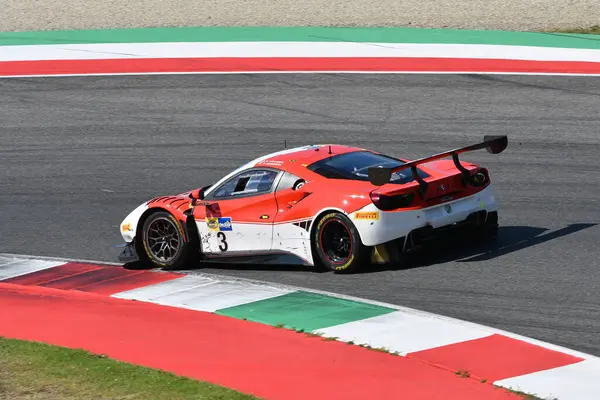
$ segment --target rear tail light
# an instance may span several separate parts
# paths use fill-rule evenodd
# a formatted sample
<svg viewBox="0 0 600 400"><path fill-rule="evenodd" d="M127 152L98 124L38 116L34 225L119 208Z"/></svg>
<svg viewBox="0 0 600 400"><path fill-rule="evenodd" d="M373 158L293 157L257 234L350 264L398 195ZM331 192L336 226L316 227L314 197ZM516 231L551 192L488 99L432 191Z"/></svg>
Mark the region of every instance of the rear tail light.
<svg viewBox="0 0 600 400"><path fill-rule="evenodd" d="M388 211L411 206L413 202L414 198L414 193L403 194L391 195L382 194L378 192L371 192L370 197L374 205L379 209L383 211Z"/></svg>
<svg viewBox="0 0 600 400"><path fill-rule="evenodd" d="M474 186L482 186L486 185L489 181L489 175L487 169L483 168L480 168L475 174L471 175L470 180L470 184Z"/></svg>

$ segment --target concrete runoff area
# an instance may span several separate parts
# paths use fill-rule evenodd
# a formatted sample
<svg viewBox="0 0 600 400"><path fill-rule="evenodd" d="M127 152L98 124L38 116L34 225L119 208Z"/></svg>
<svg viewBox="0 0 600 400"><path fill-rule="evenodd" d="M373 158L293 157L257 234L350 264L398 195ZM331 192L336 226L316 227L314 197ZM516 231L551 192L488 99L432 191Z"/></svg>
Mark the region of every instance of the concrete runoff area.
<svg viewBox="0 0 600 400"><path fill-rule="evenodd" d="M87 2L79 0L4 0L2 6L2 17L0 21L0 32L9 31L148 27L203 26L330 26L363 27L391 26L440 28L522 30L549 30L559 28L581 28L598 24L598 0L583 0L563 2L552 0L451 0L441 2L434 0L413 1L406 0L382 1L360 0L304 0L300 1L288 0L272 1L258 0L234 1L200 0L175 0L171 1L155 0L140 1L112 0Z"/></svg>

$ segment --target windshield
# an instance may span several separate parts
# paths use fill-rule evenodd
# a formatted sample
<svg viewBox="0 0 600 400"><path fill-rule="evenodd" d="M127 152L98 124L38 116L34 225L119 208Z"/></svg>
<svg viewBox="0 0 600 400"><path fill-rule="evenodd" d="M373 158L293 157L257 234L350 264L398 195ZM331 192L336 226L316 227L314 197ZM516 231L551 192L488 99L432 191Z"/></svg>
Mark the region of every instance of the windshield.
<svg viewBox="0 0 600 400"><path fill-rule="evenodd" d="M308 166L308 169L329 179L344 179L364 181L368 181L368 168L375 167L382 167L391 168L405 164L403 161L386 156L366 151L358 151L330 157L314 163ZM400 184L405 184L415 179L410 169L406 169L393 173L389 183ZM420 177L425 178L430 175L417 168L418 173Z"/></svg>

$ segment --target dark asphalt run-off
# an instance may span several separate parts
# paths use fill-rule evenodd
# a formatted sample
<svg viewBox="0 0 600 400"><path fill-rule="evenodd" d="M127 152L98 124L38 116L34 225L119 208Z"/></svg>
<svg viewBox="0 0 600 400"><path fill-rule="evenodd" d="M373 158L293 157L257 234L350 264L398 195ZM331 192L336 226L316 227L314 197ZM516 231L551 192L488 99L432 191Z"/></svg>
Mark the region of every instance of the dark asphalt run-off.
<svg viewBox="0 0 600 400"><path fill-rule="evenodd" d="M398 304L492 326L600 356L600 245L600 78L585 77L526 77L493 75L251 74L235 75L28 78L0 79L0 219L0 252L115 262L119 249L111 246L122 243L118 225L130 210L154 196L179 193L208 184L252 158L287 147L316 143L341 143L370 148L401 157L416 158L481 140L484 134L508 134L510 144L504 154L491 155L481 150L462 157L489 167L500 204L500 239L494 245L445 246L426 253L405 269L369 271L351 276L318 273L295 267L226 265L198 270L319 289Z"/></svg>

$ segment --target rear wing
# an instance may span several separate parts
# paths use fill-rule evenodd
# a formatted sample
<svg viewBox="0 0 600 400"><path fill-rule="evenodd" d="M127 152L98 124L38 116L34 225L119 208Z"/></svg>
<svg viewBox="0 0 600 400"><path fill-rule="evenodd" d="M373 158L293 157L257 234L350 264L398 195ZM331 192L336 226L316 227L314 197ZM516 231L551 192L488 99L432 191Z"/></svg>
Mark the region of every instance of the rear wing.
<svg viewBox="0 0 600 400"><path fill-rule="evenodd" d="M483 142L460 148L455 149L423 158L408 162L400 166L392 168L384 168L372 167L368 169L368 174L370 182L374 185L381 186L389 182L393 173L410 168L414 177L419 182L422 197L427 189L427 183L418 175L417 166L426 163L451 156L457 169L461 172L465 180L469 178L470 174L468 170L460 163L458 155L462 153L473 151L485 148L490 154L498 154L505 150L508 144L508 140L506 135L500 136L493 136L485 135Z"/></svg>

